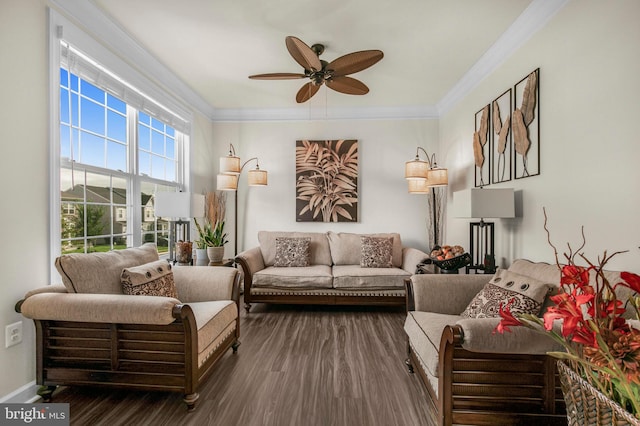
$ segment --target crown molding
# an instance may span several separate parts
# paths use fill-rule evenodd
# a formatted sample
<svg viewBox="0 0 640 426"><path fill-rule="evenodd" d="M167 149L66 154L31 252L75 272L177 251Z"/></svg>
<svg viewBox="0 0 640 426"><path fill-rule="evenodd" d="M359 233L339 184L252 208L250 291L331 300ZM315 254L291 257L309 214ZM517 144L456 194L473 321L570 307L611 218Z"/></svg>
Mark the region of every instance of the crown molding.
<svg viewBox="0 0 640 426"><path fill-rule="evenodd" d="M544 27L553 16L567 4L570 0L533 0L523 12L485 53L465 74L435 106L440 117L450 111L457 103L461 101L482 81L493 72L539 30Z"/></svg>
<svg viewBox="0 0 640 426"><path fill-rule="evenodd" d="M219 122L266 121L299 121L322 120L335 120L404 119L435 119L439 118L438 112L435 106L403 107L307 107L301 106L297 108L258 108L216 109L212 121Z"/></svg>

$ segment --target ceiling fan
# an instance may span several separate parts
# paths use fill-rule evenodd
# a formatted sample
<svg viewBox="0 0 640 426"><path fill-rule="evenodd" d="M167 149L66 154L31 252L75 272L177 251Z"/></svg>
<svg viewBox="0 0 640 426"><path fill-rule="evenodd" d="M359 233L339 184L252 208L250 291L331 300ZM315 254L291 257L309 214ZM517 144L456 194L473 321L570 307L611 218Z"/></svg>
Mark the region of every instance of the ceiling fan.
<svg viewBox="0 0 640 426"><path fill-rule="evenodd" d="M362 82L347 75L361 71L373 65L383 58L383 52L379 50L368 50L355 52L344 55L330 62L322 60L318 57L324 52L324 44L315 44L310 47L298 38L288 35L285 40L287 49L295 61L304 68L304 73L273 73L253 75L248 77L252 79L273 80L280 80L308 78L312 80L301 87L296 96L296 102L303 103L316 94L322 84L326 84L330 88L341 93L356 95L363 95L369 92L369 88Z"/></svg>

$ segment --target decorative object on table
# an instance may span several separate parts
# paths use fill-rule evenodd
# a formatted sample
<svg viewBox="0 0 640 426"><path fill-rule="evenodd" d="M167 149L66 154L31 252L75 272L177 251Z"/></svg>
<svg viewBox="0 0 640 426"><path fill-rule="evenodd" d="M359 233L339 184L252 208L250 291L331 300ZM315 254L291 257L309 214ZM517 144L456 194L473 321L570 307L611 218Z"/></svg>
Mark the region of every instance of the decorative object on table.
<svg viewBox="0 0 640 426"><path fill-rule="evenodd" d="M358 140L297 140L296 145L296 222L358 222Z"/></svg>
<svg viewBox="0 0 640 426"><path fill-rule="evenodd" d="M430 254L430 261L438 267L444 273L457 274L459 269L471 264L471 256L467 253L465 251L463 247L459 245L443 245L442 247L436 246L433 248Z"/></svg>
<svg viewBox="0 0 640 426"><path fill-rule="evenodd" d="M191 265L192 263L193 249L192 242L188 241L181 241L181 240L175 243L175 258L176 262L180 265Z"/></svg>
<svg viewBox="0 0 640 426"><path fill-rule="evenodd" d="M423 147L417 147L415 158L405 163L405 178L408 182L408 189L410 194L429 194L428 205L428 216L429 224L428 228L429 242L429 247L435 248L439 243L439 237L443 234L444 223L443 223L446 195L446 193L443 188L448 185L448 169L438 167L435 156L435 152L431 157ZM419 155L420 149L425 155L428 160L422 160Z"/></svg>
<svg viewBox="0 0 640 426"><path fill-rule="evenodd" d="M248 186L268 186L268 172L260 169L258 157L253 157L247 160L241 165L240 157L236 156L234 145L230 144L229 154L225 157L220 157L220 164L219 166L220 172L217 176L217 189L223 191L235 191L234 201L235 205L234 212L234 253L238 254L238 183L241 172L248 163L254 160L256 161L256 168L248 171Z"/></svg>
<svg viewBox="0 0 640 426"><path fill-rule="evenodd" d="M510 112L512 109L511 96L512 90L508 89L492 102L492 122L493 124L491 133L492 137L491 146L491 165L492 169L491 178L491 183L497 183L510 181L512 177L512 158L511 154L512 150L512 146L511 117Z"/></svg>
<svg viewBox="0 0 640 426"><path fill-rule="evenodd" d="M566 352L549 352L548 354L565 362L567 367L575 373L564 376L563 388L567 409L569 425L626 424L613 421L618 409L612 409L609 423L604 423L601 414L595 410L592 402L585 403L575 399L575 395L589 391L583 388L575 389L580 383L572 383L572 377L578 376L629 412L632 422L627 420L628 424L640 424L640 331L627 322L627 309L634 309L637 317L640 304L640 275L624 272L614 278L603 269L610 259L623 252L616 252L610 255L605 250L596 263L591 262L582 252L586 242L583 228L581 246L575 251L568 244L568 253L564 253L564 266L560 262L557 249L551 242L545 211L545 229L559 269L561 285L558 294L549 297L553 303L541 317L529 314L513 314L509 303L500 307L501 322L496 328L496 332L510 331L510 326L524 326L544 334L562 345ZM556 320L562 320L561 328L553 326ZM582 259L585 266L578 265L577 259ZM628 301L617 299L628 295ZM564 366L559 366L561 373Z"/></svg>
<svg viewBox="0 0 640 426"><path fill-rule="evenodd" d="M190 218L203 217L204 213L204 196L201 194L197 194L185 192L175 192L162 191L154 193L154 216L159 217L170 218L169 247L169 262L177 262L174 255L175 245L176 241L190 241Z"/></svg>
<svg viewBox="0 0 640 426"><path fill-rule="evenodd" d="M475 168L475 187L481 187L490 184L490 162L489 149L487 143L489 139L490 115L490 106L486 105L483 109L479 111L475 114L474 121L473 149Z"/></svg>
<svg viewBox="0 0 640 426"><path fill-rule="evenodd" d="M379 50L368 50L349 53L338 58L329 63L318 58L324 52L325 46L321 44L315 44L310 47L298 38L289 35L285 39L287 49L294 60L304 68L304 73L277 73L261 74L249 76L250 79L278 80L310 78L310 81L301 87L296 96L296 102L301 103L305 102L315 94L323 84L337 92L354 95L363 95L369 92L368 86L358 80L347 76L370 67L383 58L383 52Z"/></svg>
<svg viewBox="0 0 640 426"><path fill-rule="evenodd" d="M453 193L454 217L467 218L480 218L480 222L470 222L470 239L469 252L473 263L467 267L467 271L472 270L491 274L495 273L494 222L485 222L483 218L515 218L515 205L514 190L510 188L489 189L485 188L473 188Z"/></svg>
<svg viewBox="0 0 640 426"><path fill-rule="evenodd" d="M514 170L515 180L540 174L540 149L539 142L540 126L539 103L539 67L520 81L514 87L514 102L515 108L511 118L513 133L514 151Z"/></svg>
<svg viewBox="0 0 640 426"><path fill-rule="evenodd" d="M219 220L213 225L207 220L202 227L198 222L197 219L194 219L200 237L199 241L204 241L208 258L210 263L217 263L221 262L224 256L224 245L228 242L227 235L224 231L225 221L223 220Z"/></svg>

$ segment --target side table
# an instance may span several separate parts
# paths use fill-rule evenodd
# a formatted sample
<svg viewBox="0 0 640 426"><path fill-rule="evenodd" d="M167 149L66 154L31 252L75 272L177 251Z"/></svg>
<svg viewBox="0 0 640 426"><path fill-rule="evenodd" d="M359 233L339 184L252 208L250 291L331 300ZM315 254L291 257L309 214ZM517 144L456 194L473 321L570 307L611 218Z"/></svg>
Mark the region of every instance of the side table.
<svg viewBox="0 0 640 426"><path fill-rule="evenodd" d="M209 261L208 266L218 266L231 267L235 267L235 259L231 258L232 259L223 259L222 261L218 262L210 262Z"/></svg>

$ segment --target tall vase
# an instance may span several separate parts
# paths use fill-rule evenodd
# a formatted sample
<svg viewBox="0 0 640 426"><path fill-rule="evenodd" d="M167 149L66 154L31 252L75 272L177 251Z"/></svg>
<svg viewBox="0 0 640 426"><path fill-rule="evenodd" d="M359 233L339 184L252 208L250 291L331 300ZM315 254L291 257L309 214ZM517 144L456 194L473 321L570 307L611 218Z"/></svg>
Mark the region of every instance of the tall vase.
<svg viewBox="0 0 640 426"><path fill-rule="evenodd" d="M565 362L557 361L561 387L566 405L568 426L628 426L640 426L640 421L630 413L590 384L574 371L565 363Z"/></svg>
<svg viewBox="0 0 640 426"><path fill-rule="evenodd" d="M224 255L224 247L208 247L207 250L207 254L210 263L218 263L222 262Z"/></svg>
<svg viewBox="0 0 640 426"><path fill-rule="evenodd" d="M199 266L204 266L208 265L209 261L206 248L204 249L200 249L196 248L195 251L195 256L196 256L195 260L195 264Z"/></svg>

